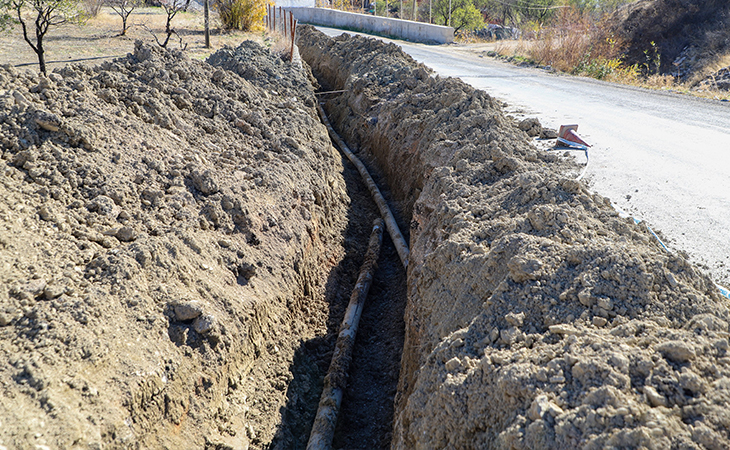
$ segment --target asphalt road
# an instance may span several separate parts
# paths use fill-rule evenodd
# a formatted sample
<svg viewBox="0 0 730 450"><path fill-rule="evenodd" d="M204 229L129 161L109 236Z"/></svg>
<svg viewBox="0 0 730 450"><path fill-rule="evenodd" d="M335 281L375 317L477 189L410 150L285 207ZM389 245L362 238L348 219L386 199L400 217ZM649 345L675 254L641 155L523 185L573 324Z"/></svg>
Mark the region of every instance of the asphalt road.
<svg viewBox="0 0 730 450"><path fill-rule="evenodd" d="M555 128L562 124L579 123L579 133L592 146L589 151L590 162L585 177L593 191L611 199L615 206L659 231L670 251L685 251L694 262L707 270L716 282L726 286L730 285L730 103L700 99L683 95L607 83L585 78L553 74L540 69L519 67L477 55L464 45L447 45L435 46L388 40L399 45L416 60L425 64L442 76L456 77L508 103L507 113L539 118L544 126ZM319 27L326 34L337 35L344 31Z"/></svg>

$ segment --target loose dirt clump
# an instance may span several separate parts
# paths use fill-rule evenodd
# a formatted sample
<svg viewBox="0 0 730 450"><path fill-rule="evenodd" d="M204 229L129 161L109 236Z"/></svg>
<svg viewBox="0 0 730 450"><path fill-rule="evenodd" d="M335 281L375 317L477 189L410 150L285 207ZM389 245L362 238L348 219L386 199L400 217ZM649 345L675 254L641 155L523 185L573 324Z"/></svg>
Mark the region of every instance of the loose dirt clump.
<svg viewBox="0 0 730 450"><path fill-rule="evenodd" d="M406 334L392 448L519 448L727 448L730 444L727 404L730 399L730 358L728 354L728 305L709 278L690 265L683 256L666 253L646 227L620 217L607 199L591 193L573 178L578 169L573 162L530 146L527 134L516 128L490 96L457 80L438 77L393 46L347 34L333 40L310 28L304 28L299 44L302 55L324 86L345 92L326 104L333 122L351 146L382 169L404 216L411 223Z"/></svg>
<svg viewBox="0 0 730 450"><path fill-rule="evenodd" d="M214 55L209 64L138 42L132 55L93 67L69 65L44 78L6 66L0 69L0 287L0 448L264 448L274 438L291 376L290 366L300 342L326 334L329 308L324 293L329 271L345 256L342 244L348 202L340 159L318 119L306 77L283 68L278 58L252 43ZM245 69L249 55L256 55L254 68ZM219 67L237 67L244 77ZM250 73L268 73L266 81Z"/></svg>

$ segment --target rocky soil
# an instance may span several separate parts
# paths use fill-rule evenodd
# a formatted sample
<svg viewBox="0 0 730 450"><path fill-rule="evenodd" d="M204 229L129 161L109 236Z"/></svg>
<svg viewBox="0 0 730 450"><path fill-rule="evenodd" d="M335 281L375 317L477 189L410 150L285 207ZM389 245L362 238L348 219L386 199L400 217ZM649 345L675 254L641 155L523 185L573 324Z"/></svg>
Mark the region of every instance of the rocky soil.
<svg viewBox="0 0 730 450"><path fill-rule="evenodd" d="M45 77L4 66L0 76L0 449L138 449L142 448L271 449L305 448L336 330L353 286L375 212L353 169L338 155L316 115L313 74L247 41L237 48L224 48L203 62L138 42L129 56L96 66L68 65ZM457 80L437 77L391 44L348 35L332 39L303 26L299 48L325 90L345 90L324 99L333 124L384 185L412 247L407 282L387 238L371 306L365 310L352 373L335 442L335 448L645 448L722 449L730 447L728 304L709 279L679 255L667 253L645 227L619 217L608 201L574 180L581 169L571 158L532 147L527 134L538 131L526 121L522 129L502 112L499 102ZM406 339L399 371L397 354Z"/></svg>
<svg viewBox="0 0 730 450"><path fill-rule="evenodd" d="M645 227L619 217L607 199L592 194L574 178L579 169L569 159L531 147L527 135L505 117L497 101L457 80L440 78L390 44L347 34L333 39L306 27L299 41L302 56L325 87L345 92L326 103L332 122L352 148L382 170L405 220L410 222L411 259L409 264L405 343L396 405L393 448L515 448L645 448L718 449L730 447L730 358L728 354L728 304L710 280L679 255L667 253Z"/></svg>
<svg viewBox="0 0 730 450"><path fill-rule="evenodd" d="M267 448L279 433L281 448L289 448L282 425L282 410L290 398L312 391L318 396L316 377L299 384L300 392L286 391L296 373L295 355L307 343L325 339L338 322L332 313L345 308L330 286L341 265L356 264L359 244L350 242L347 192L342 163L315 111L313 89L306 74L250 41L237 49L222 49L206 63L139 43L127 57L97 66L69 65L45 77L7 67L0 68L0 387L0 449Z"/></svg>

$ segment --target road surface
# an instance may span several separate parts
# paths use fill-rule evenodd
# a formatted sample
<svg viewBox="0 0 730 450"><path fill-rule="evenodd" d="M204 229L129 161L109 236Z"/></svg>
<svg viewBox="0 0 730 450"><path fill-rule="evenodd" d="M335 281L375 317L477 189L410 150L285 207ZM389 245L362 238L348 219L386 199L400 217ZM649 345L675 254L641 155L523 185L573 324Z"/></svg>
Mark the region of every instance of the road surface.
<svg viewBox="0 0 730 450"><path fill-rule="evenodd" d="M443 76L456 77L510 104L507 110L538 118L545 126L556 128L561 124L579 123L579 132L592 146L589 152L590 160L585 177L593 191L611 199L616 207L645 222L656 231L660 231L670 251L685 251L694 263L706 269L717 283L730 286L730 103L702 99L676 94L602 82L586 78L554 74L540 69L519 67L486 57L481 57L466 45L446 45L436 46L388 40L397 44L407 53ZM342 34L341 30L317 27L329 35Z"/></svg>

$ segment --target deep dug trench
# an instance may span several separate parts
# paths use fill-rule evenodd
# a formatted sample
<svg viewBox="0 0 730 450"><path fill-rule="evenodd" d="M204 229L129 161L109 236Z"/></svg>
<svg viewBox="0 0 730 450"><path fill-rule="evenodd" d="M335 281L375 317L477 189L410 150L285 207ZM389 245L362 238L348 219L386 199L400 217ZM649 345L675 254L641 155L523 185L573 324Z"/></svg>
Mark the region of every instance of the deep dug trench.
<svg viewBox="0 0 730 450"><path fill-rule="evenodd" d="M0 391L0 448L206 448L304 448L339 322L356 276L375 211L351 166L335 151L317 117L313 89L306 74L251 42L213 54L209 64L139 43L129 56L98 66L70 65L46 77L5 67L0 70ZM403 224L409 224L412 253L406 285L393 248L386 249L370 310L361 327L361 353L381 360L355 365L349 384L368 389L347 392L335 448L386 448L392 439L392 448L574 448L578 447L727 448L729 390L727 309L711 282L679 256L665 253L645 229L619 218L606 201L572 180L571 161L532 148L490 97L455 80L439 79L393 46L359 38L331 39L305 28L299 45L327 89L348 91L326 102L334 125L391 188L389 195ZM393 421L391 381L398 375L398 296L407 287L406 342ZM377 396L377 407L361 407Z"/></svg>
<svg viewBox="0 0 730 450"><path fill-rule="evenodd" d="M411 255L408 270L406 332L396 404L392 449L472 448L650 448L715 449L730 448L730 362L728 355L728 306L708 277L689 264L683 256L665 251L645 227L619 217L606 198L591 194L582 183L573 180L578 169L558 155L535 149L504 115L497 101L457 80L439 78L393 45L357 36L328 37L311 28L304 28L298 44L302 55L326 89L345 91L325 103L331 122L352 149L382 171L403 219L410 222Z"/></svg>

